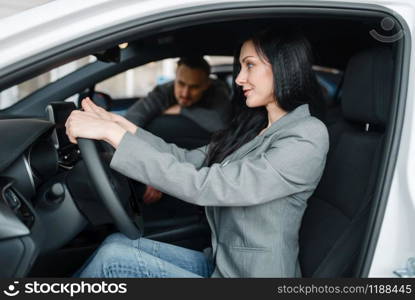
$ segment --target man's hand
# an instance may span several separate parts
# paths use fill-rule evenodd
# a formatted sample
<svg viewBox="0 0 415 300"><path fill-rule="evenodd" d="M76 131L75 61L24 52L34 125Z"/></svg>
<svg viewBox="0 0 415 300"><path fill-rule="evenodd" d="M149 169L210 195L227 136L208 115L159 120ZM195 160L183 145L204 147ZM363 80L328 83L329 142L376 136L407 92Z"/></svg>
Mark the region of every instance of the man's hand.
<svg viewBox="0 0 415 300"><path fill-rule="evenodd" d="M150 204L158 202L161 198L163 194L159 191L152 187L147 185L146 190L143 196L143 202L146 204Z"/></svg>
<svg viewBox="0 0 415 300"><path fill-rule="evenodd" d="M181 110L181 108L179 104L175 104L177 105L174 105L170 107L166 110L165 110L163 114L167 114L174 115L180 114Z"/></svg>

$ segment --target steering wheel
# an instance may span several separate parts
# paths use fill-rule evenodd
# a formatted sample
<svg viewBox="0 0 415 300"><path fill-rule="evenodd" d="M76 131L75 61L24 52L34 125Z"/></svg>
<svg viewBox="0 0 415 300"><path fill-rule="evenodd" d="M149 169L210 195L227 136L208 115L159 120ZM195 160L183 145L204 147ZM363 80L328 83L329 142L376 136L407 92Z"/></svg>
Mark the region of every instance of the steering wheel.
<svg viewBox="0 0 415 300"><path fill-rule="evenodd" d="M119 231L125 235L130 239L136 239L142 236L142 232L138 220L132 220L128 215L121 203L120 199L115 191L112 183L105 170L103 162L100 158L94 141L89 139L78 138L77 141L87 169L94 186L96 189L98 194L102 200L109 213L112 217Z"/></svg>

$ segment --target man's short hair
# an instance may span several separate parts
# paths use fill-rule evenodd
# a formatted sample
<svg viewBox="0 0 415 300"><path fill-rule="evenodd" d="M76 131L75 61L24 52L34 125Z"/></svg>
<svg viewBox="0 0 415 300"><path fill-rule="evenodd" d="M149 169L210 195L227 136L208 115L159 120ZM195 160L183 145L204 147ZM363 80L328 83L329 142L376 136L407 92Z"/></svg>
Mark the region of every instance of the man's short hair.
<svg viewBox="0 0 415 300"><path fill-rule="evenodd" d="M208 75L209 77L211 69L209 64L203 57L199 56L194 56L196 57L181 57L177 63L177 66L184 65L192 69L199 69L203 71Z"/></svg>

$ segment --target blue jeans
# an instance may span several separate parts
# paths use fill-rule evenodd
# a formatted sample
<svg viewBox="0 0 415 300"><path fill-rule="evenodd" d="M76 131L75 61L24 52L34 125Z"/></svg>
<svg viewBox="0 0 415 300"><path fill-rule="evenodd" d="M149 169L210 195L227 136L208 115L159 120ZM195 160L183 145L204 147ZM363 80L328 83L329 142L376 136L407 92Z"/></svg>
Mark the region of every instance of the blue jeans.
<svg viewBox="0 0 415 300"><path fill-rule="evenodd" d="M158 278L168 277L166 278L181 277L187 278L194 277L210 277L213 272L214 264L204 253L184 248L169 244L142 238L135 240L131 240L118 232L109 236L89 259L85 264L74 276L77 277L108 277L106 278L121 277Z"/></svg>

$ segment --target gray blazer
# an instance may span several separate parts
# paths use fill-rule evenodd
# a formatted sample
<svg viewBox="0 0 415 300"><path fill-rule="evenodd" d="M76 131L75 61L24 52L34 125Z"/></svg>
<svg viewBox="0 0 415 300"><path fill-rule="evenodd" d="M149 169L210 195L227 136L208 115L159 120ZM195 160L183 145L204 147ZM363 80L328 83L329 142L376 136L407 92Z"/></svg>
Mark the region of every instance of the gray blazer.
<svg viewBox="0 0 415 300"><path fill-rule="evenodd" d="M296 277L301 276L298 260L298 237L300 224L308 199L315 189L322 174L329 145L327 130L323 123L310 115L308 105L302 105L277 121L263 133L230 155L221 163L216 163L209 167L203 166L208 146L188 151L166 143L161 139L139 128L135 134L125 133L111 161L111 167L123 174L185 201L206 207L206 215L212 231L212 258L217 264L212 277Z"/></svg>

